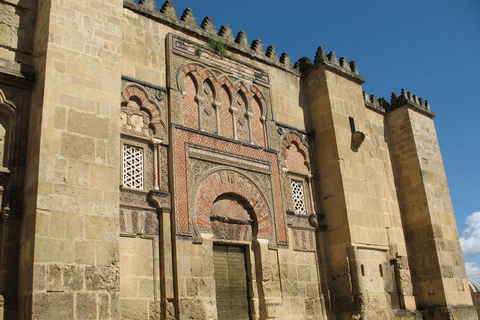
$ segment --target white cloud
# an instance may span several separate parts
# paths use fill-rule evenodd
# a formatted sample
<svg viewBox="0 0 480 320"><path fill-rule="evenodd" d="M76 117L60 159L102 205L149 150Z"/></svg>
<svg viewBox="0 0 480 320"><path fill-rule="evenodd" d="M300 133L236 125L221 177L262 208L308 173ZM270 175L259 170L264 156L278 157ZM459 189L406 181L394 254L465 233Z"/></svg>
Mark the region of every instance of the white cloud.
<svg viewBox="0 0 480 320"><path fill-rule="evenodd" d="M474 262L466 262L465 264L467 276L467 278L474 280L480 280L480 265Z"/></svg>
<svg viewBox="0 0 480 320"><path fill-rule="evenodd" d="M466 218L466 224L469 226L463 232L460 241L463 253L465 256L469 256L473 255L480 254L480 212L474 212Z"/></svg>

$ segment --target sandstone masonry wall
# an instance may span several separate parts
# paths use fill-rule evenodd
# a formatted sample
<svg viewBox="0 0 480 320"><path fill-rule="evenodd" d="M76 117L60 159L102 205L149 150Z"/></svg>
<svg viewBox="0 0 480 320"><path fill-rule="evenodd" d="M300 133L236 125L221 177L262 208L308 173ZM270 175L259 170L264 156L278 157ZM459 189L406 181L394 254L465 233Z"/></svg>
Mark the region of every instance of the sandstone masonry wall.
<svg viewBox="0 0 480 320"><path fill-rule="evenodd" d="M34 89L35 105L32 109L31 121L33 130L29 144L29 159L26 188L29 199L25 210L21 264L24 265L21 284L22 319L30 319L33 313L37 319L51 319L52 315L68 318L97 318L118 319L118 235L119 107L122 16L122 6L120 1L97 2L71 1L66 2L46 1L41 3L37 17L38 36L35 45L39 55L35 62L38 80Z"/></svg>

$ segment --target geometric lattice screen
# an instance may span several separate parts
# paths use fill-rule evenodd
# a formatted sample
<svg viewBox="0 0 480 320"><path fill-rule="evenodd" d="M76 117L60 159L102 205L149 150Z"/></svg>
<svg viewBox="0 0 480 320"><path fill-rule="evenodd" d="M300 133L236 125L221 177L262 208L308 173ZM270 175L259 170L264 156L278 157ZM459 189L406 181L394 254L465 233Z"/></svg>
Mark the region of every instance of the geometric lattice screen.
<svg viewBox="0 0 480 320"><path fill-rule="evenodd" d="M292 196L293 197L294 209L295 214L306 214L305 203L305 198L304 193L303 182L299 181L291 180Z"/></svg>
<svg viewBox="0 0 480 320"><path fill-rule="evenodd" d="M130 188L143 189L143 150L144 149L130 146L124 146L123 151L123 186Z"/></svg>

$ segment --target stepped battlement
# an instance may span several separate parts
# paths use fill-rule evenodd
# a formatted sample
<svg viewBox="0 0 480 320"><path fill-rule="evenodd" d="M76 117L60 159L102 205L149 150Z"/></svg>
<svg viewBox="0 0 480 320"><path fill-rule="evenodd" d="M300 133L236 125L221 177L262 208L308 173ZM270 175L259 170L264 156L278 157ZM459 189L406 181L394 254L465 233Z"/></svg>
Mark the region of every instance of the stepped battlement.
<svg viewBox="0 0 480 320"><path fill-rule="evenodd" d="M360 82L364 83L364 78L359 75L357 65L355 61L348 61L346 57L338 58L334 50L327 54L321 45L317 50L313 64L309 58L301 58L293 65L287 52L279 54L274 46L270 45L265 49L261 39L256 39L249 43L245 31L239 31L235 37L230 25L222 25L218 32L211 17L205 17L199 25L193 14L193 10L189 8L185 9L179 18L175 9L174 3L169 0L165 1L159 11L153 0L141 0L137 2L133 0L124 0L124 6L143 14L148 15L155 19L168 22L171 26L187 30L199 36L209 39L213 38L221 40L230 50L236 51L266 63L296 74L299 76L308 74L313 69L320 66L325 65L339 72L341 72Z"/></svg>
<svg viewBox="0 0 480 320"><path fill-rule="evenodd" d="M430 117L434 117L435 113L430 109L429 101L424 99L402 88L399 96L394 91L391 95L390 103L384 97L378 98L374 95L370 95L365 91L363 91L365 106L380 112L389 112L407 104L424 114Z"/></svg>
<svg viewBox="0 0 480 320"><path fill-rule="evenodd" d="M131 9L136 12L149 16L156 20L160 20L167 23L173 27L181 28L204 38L220 40L230 49L262 61L266 63L296 74L300 75L299 71L293 66L288 54L284 52L279 55L274 46L270 45L265 50L261 39L256 39L249 43L245 31L239 31L235 37L231 28L229 25L222 25L218 32L211 17L205 17L199 25L193 14L193 10L189 8L185 9L179 19L172 1L166 0L159 11L153 0L141 0L137 2L132 0L124 0L124 6Z"/></svg>

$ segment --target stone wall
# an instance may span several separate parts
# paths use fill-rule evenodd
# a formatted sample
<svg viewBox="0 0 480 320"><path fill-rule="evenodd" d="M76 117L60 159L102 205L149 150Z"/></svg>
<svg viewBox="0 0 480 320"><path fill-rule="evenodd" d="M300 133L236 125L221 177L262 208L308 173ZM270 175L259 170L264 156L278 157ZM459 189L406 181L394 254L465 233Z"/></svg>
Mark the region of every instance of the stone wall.
<svg viewBox="0 0 480 320"><path fill-rule="evenodd" d="M252 319L420 319L419 308L428 319L450 314L459 319L473 319L471 301L467 299L465 272L441 158L428 104L403 92L390 103L363 93L356 63L318 49L313 63L305 57L293 65L286 53L278 54L273 46L264 47L259 39L249 42L243 31L234 36L229 25L217 29L209 16L198 23L189 8L178 16L170 0L157 10L154 0L62 1L5 0L0 4L0 156L1 234L0 295L5 297L5 319L217 319L223 302L219 248L240 248L242 259L232 258L246 279L226 277L246 288L244 304ZM1 137L8 126L2 112L11 108L14 120L15 146L13 154ZM399 105L408 100L413 109Z"/></svg>
<svg viewBox="0 0 480 320"><path fill-rule="evenodd" d="M38 8L35 45L36 58L34 63L38 80L33 90L34 104L32 108L30 121L32 130L29 142L26 190L27 202L25 209L22 234L20 296L22 319L30 319L33 313L37 319L51 319L52 315L68 318L118 318L118 263L119 255L118 244L119 128L121 39L122 29L122 5L120 1L96 2L70 1L66 2L44 1Z"/></svg>
<svg viewBox="0 0 480 320"><path fill-rule="evenodd" d="M415 309L406 249L396 192L383 113L365 108L360 86L358 81L347 80L336 71L325 67L321 67L312 71L307 80L307 92L313 128L323 128L315 140L316 144L318 167L320 171L320 195L327 225L328 253L332 272L338 275L329 281L337 299L331 301L333 312L363 314L375 317L393 317L393 309Z"/></svg>
<svg viewBox="0 0 480 320"><path fill-rule="evenodd" d="M456 312L455 308L451 311L447 311L447 306L458 307L461 313L474 311L464 311L463 306L470 304L470 297L457 231L444 170L432 117L421 108L414 104L406 102L400 107L389 113L387 118L392 144L392 156L394 160L397 185L405 228L415 289L418 295L417 302L419 309L424 310L424 317L446 317L445 313Z"/></svg>

